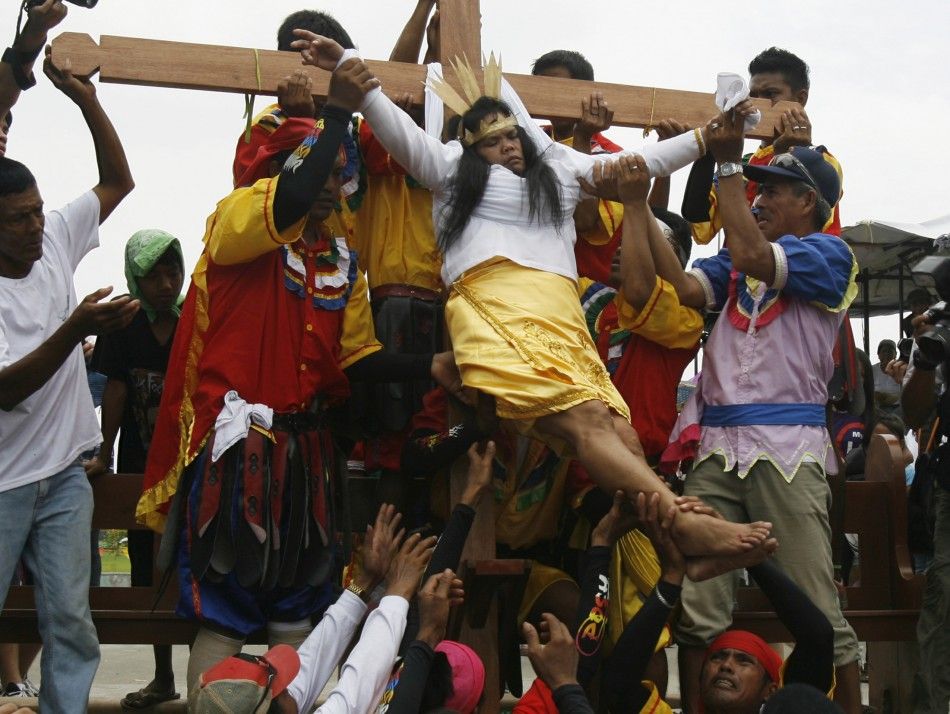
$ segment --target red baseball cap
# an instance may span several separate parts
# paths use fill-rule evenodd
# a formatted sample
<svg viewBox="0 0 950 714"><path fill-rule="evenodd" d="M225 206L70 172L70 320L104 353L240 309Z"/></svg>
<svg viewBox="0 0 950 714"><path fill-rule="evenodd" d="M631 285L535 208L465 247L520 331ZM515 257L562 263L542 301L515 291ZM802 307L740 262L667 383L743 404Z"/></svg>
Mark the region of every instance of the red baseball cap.
<svg viewBox="0 0 950 714"><path fill-rule="evenodd" d="M195 695L189 705L189 711L195 714L262 714L268 710L271 701L284 691L300 670L299 656L293 647L281 643L260 656L241 654L227 658L210 668L200 676Z"/></svg>

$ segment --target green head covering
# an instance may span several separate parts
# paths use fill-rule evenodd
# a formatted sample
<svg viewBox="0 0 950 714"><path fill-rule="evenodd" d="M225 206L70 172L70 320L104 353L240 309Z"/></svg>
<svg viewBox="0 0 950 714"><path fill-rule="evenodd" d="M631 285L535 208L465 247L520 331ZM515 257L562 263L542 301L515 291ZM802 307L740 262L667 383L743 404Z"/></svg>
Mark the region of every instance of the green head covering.
<svg viewBox="0 0 950 714"><path fill-rule="evenodd" d="M144 229L133 234L127 243L125 253L125 273L130 294L141 302L141 306L150 321L154 321L157 316L156 310L143 298L137 279L149 273L167 250L174 249L184 270L183 253L178 239L166 232L158 229ZM171 310L176 316L180 316L184 296L180 296Z"/></svg>

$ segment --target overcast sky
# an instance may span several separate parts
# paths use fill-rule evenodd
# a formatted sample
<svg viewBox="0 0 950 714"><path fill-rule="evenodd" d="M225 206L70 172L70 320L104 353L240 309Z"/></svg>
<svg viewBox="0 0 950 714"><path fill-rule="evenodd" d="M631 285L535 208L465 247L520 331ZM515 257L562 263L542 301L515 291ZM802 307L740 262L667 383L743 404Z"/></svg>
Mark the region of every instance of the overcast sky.
<svg viewBox="0 0 950 714"><path fill-rule="evenodd" d="M505 70L526 74L534 57L555 48L575 49L586 55L603 81L713 92L717 71L745 73L750 58L771 44L794 51L811 65L812 89L807 107L816 142L826 144L843 164L845 180L841 214L843 226L865 219L917 222L950 213L950 121L950 69L946 39L950 26L950 4L943 0L917 0L910 2L799 0L792 2L569 2L557 0L482 0L482 48L502 53ZM140 228L160 227L180 237L190 265L199 255L205 219L231 187L230 168L236 139L242 130L243 97L239 95L102 84L98 92L125 145L137 187L101 229L102 247L86 258L75 277L80 297L107 283L123 293L122 252L126 238ZM366 58L385 59L415 4L415 0L331 0L310 6L282 0L103 0L92 10L70 6L69 15L57 30L103 34L275 49L276 28L288 13L307 6L331 12L347 29ZM49 208L65 203L97 182L91 141L76 107L40 76L38 86L23 95L16 109L7 154L31 166ZM617 129L608 135L628 148L642 144L639 130ZM871 330L875 341L897 330L893 323L879 322ZM671 208L678 209L685 174L674 178ZM12 37L15 24L14 3L5 3L7 33ZM260 96L258 111L270 101Z"/></svg>

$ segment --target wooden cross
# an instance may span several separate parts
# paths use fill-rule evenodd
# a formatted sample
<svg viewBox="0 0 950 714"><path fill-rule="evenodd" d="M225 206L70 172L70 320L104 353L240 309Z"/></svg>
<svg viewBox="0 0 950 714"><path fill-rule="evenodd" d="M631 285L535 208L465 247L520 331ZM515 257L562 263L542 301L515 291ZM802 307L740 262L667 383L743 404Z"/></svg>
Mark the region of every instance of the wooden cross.
<svg viewBox="0 0 950 714"><path fill-rule="evenodd" d="M75 75L87 78L98 70L102 82L272 95L276 95L279 81L301 67L297 53L102 35L98 46L88 34L62 33L52 42L53 60L59 67L69 57ZM580 118L581 101L593 91L601 91L614 111L613 123L618 126L651 127L669 117L694 127L703 125L717 111L711 93L698 92L506 73L505 75L533 116L555 119ZM481 55L479 0L442 0L440 7L441 58L445 61L445 77L454 83L454 74L447 62L450 58L466 56L475 64ZM389 97L411 93L415 104L423 105L426 68L422 65L371 60L366 62L379 79ZM750 138L773 139L784 109L795 104L782 102L773 107L767 100L753 100L762 113L762 121L746 135ZM330 74L307 66L312 77L314 97L325 98Z"/></svg>
<svg viewBox="0 0 950 714"><path fill-rule="evenodd" d="M153 40L116 36L101 36L98 46L88 34L63 33L52 42L53 62L60 66L69 58L74 75L87 78L98 70L101 82L268 95L276 95L279 81L301 67L298 53ZM613 123L618 126L651 127L663 119L672 118L694 127L703 125L717 111L711 93L697 92L505 73L532 115L552 119L579 119L581 103L594 91L601 91L614 111ZM448 60L455 57L466 57L475 65L481 56L479 0L440 0L440 57L446 61L446 78L458 86ZM415 105L423 105L426 67L415 64L367 60L368 65L391 97L411 93ZM462 560L487 560L495 557L494 508L486 495L470 534ZM498 662L494 613L483 630L463 631L463 639L478 651L486 665L486 693L498 680ZM767 100L755 100L764 117L757 127L748 133L749 138L772 139L788 102L772 107ZM307 66L312 79L314 97L326 98L330 74ZM464 463L452 469L452 500L456 503L464 485ZM488 714L499 711L499 701L488 695L481 710Z"/></svg>

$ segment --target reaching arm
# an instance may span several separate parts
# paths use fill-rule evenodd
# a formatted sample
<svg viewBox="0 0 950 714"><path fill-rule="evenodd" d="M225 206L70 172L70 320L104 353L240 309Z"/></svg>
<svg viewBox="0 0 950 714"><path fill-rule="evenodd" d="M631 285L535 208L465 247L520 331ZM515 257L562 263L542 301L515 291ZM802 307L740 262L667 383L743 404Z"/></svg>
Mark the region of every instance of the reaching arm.
<svg viewBox="0 0 950 714"><path fill-rule="evenodd" d="M642 310L653 293L657 275L651 248L650 231L659 232L659 228L646 202L647 193L650 187L650 179L643 159L636 155L625 155L616 164L618 192L624 206L621 249L621 291L625 300L638 311Z"/></svg>
<svg viewBox="0 0 950 714"><path fill-rule="evenodd" d="M324 128L318 136L312 135L307 137L296 151L304 155L300 161L295 161L295 153L282 167L275 189L273 210L275 227L281 233L307 215L316 197L327 182L335 167L340 145L348 129L352 113L347 109L327 103L321 113Z"/></svg>
<svg viewBox="0 0 950 714"><path fill-rule="evenodd" d="M102 441L98 454L84 464L87 476L92 476L106 472L113 459L113 455L116 437L121 426L127 398L127 385L123 379L109 378L103 391L101 409L101 421Z"/></svg>
<svg viewBox="0 0 950 714"><path fill-rule="evenodd" d="M754 216L750 211L742 172L729 176L719 177L717 189L717 199L723 227L726 233L732 263L735 270L762 281L770 287L776 280L776 259L771 245L760 230ZM745 120L743 111L733 110L717 118L715 124L717 128L708 139L710 151L719 163L741 163Z"/></svg>
<svg viewBox="0 0 950 714"><path fill-rule="evenodd" d="M787 575L775 564L767 560L748 569L772 604L779 618L795 639L795 648L786 661L784 672L784 684L803 683L816 687L821 692L830 692L834 677L834 631L828 619Z"/></svg>
<svg viewBox="0 0 950 714"><path fill-rule="evenodd" d="M457 142L442 144L440 140L430 136L381 92L371 92L361 110L370 123L381 144L407 172L430 190L438 190L454 170L462 150Z"/></svg>
<svg viewBox="0 0 950 714"><path fill-rule="evenodd" d="M407 23L403 29L390 55L390 61L394 61L410 63L417 63L426 29L426 23L435 4L435 0L418 0L415 8Z"/></svg>
<svg viewBox="0 0 950 714"><path fill-rule="evenodd" d="M577 617L574 624L575 640L579 656L577 671L577 678L580 685L587 691L600 666L602 655L602 644L607 631L607 621L609 597L609 580L610 546L592 546L585 553L579 584L580 592Z"/></svg>
<svg viewBox="0 0 950 714"><path fill-rule="evenodd" d="M760 230L749 208L745 192L744 178L739 174L720 178L718 185L718 198L723 227L726 232L730 253L735 270L762 281L767 285L772 285L775 280L776 272L775 258L772 247Z"/></svg>
<svg viewBox="0 0 950 714"><path fill-rule="evenodd" d="M98 100L95 86L88 80L80 80L72 76L69 67L58 68L53 65L51 59L51 50L47 46L44 72L54 85L79 107L86 122L93 140L98 165L99 181L93 188L100 202L99 220L101 224L135 186L122 144L111 121Z"/></svg>
<svg viewBox="0 0 950 714"><path fill-rule="evenodd" d="M347 590L342 593L337 601L327 609L320 621L298 650L300 661L300 670L288 687L288 692L297 704L299 712L311 712L314 703L326 684L347 648L367 609L366 604L352 592Z"/></svg>
<svg viewBox="0 0 950 714"><path fill-rule="evenodd" d="M376 609L367 617L360 639L341 668L337 686L331 691L323 705L316 710L322 714L368 711L378 701L396 656L397 648L402 636L405 625L408 601L402 597L391 595L383 598ZM298 706L298 711L305 712L310 710Z"/></svg>
<svg viewBox="0 0 950 714"><path fill-rule="evenodd" d="M139 307L139 302L126 296L106 303L99 302L111 292L111 287L97 291L86 297L60 327L41 345L21 359L0 368L0 409L10 411L45 385L71 355L83 338L91 334L99 334L123 327L129 323ZM0 322L0 364L4 363L8 350L2 322Z"/></svg>
<svg viewBox="0 0 950 714"><path fill-rule="evenodd" d="M651 207L661 208L665 210L668 208L671 183L669 177L656 177L649 195L648 202ZM667 119L660 122L656 128L659 142L690 131L691 127L686 124L682 124L672 119Z"/></svg>

